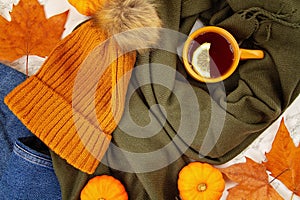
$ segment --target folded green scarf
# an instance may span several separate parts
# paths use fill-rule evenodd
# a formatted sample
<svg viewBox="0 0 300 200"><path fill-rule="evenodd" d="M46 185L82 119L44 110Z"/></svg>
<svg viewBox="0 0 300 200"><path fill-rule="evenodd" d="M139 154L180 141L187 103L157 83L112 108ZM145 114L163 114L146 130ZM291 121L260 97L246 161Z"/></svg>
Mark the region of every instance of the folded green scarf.
<svg viewBox="0 0 300 200"><path fill-rule="evenodd" d="M106 156L93 175L87 175L77 170L53 153L52 154L55 170L61 185L63 200L79 199L80 191L92 176L104 174L109 174L119 179L125 186L131 200L149 199L154 200L165 200L174 199L178 196L177 183L178 171L191 160L196 160L213 164L222 164L233 158L243 150L273 122L292 102L300 93L300 56L300 0L275 1L267 0L222 0L156 0L158 12L166 28L188 34L198 17L206 25L213 25L222 27L232 33L243 48L260 49L265 52L265 58L261 60L251 60L240 62L238 69L233 75L222 83L208 85L195 81L187 75L177 54L157 49L137 57L137 67L144 66L139 70L133 73L130 87L136 90L128 96L130 117L123 117L120 123L120 127L115 130L113 136L113 144ZM131 135L129 130L135 130L137 125L142 137ZM181 74L169 73L164 69L175 69ZM118 148L128 151L131 156L118 152ZM152 63L158 63L169 68L162 67L161 71ZM162 78L165 85L159 84ZM170 145L169 149L165 150L166 145ZM150 154L156 151L160 153Z"/></svg>

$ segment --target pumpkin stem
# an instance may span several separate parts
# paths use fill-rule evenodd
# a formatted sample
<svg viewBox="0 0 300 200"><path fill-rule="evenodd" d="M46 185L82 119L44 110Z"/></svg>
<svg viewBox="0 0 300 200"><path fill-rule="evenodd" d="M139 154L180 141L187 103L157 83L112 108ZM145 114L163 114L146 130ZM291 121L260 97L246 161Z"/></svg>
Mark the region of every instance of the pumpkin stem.
<svg viewBox="0 0 300 200"><path fill-rule="evenodd" d="M201 183L197 186L197 190L200 192L204 192L207 188L207 185L205 183Z"/></svg>

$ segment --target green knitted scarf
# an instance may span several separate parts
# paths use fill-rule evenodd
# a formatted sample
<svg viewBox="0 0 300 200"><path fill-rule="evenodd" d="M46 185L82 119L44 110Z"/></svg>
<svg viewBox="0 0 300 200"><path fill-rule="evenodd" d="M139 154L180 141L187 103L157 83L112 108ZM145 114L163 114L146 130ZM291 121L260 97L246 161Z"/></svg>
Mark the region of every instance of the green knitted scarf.
<svg viewBox="0 0 300 200"><path fill-rule="evenodd" d="M129 91L127 108L118 128L114 131L112 145L93 176L81 173L52 152L55 171L61 185L63 200L79 199L80 191L91 177L96 175L109 174L119 179L125 186L131 200L170 200L178 197L177 182L179 170L189 162L195 160L218 165L227 162L241 152L271 124L292 102L299 95L300 89L300 28L300 0L243 0L156 0L158 13L163 22L164 27L187 35L198 17L206 25L213 25L222 27L232 33L243 48L260 49L266 53L263 60L249 60L240 62L237 71L222 83L208 84L197 82L187 75L179 57L175 52L179 42L174 39L174 52L155 49L138 56L136 65L139 70L133 72Z"/></svg>

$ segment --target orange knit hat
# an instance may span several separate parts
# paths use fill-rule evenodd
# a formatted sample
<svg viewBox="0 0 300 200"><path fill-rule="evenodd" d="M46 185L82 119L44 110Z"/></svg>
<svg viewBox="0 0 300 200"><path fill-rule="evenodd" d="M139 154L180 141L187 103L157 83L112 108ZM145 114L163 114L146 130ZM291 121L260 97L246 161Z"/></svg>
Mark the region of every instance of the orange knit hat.
<svg viewBox="0 0 300 200"><path fill-rule="evenodd" d="M93 173L107 149L111 139L111 133L115 130L123 112L125 98L130 76L130 71L134 66L137 52L133 51L124 54L121 46L136 43L131 41L132 38L121 37L119 41L113 39L107 40L112 35L135 28L148 27L159 27L161 23L153 5L148 3L144 0L112 0L104 3L94 16L61 41L49 56L37 74L29 78L15 89L5 98L5 102L21 121L52 150L73 166L87 173ZM156 43L158 38L158 33L153 32L148 37L142 36L141 42ZM86 58L95 57L97 66L90 62L85 63ZM81 89L74 92L74 85L84 83ZM101 73L101 77L94 81L92 76L96 73ZM81 70L82 65L91 64L89 70ZM85 95L95 86L95 92L92 96ZM138 41L138 36L134 35Z"/></svg>

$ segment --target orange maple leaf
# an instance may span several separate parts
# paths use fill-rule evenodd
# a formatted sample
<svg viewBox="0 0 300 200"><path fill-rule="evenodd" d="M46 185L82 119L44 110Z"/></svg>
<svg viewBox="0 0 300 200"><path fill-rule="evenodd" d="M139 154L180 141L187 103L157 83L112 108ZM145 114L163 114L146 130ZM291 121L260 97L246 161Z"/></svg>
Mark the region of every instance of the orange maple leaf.
<svg viewBox="0 0 300 200"><path fill-rule="evenodd" d="M68 11L50 18L46 19L44 8L37 0L20 0L19 5L14 6L11 14L11 22L0 16L0 60L5 61L11 62L25 55L36 55L42 57L47 56L61 39L62 34L64 30L64 26L68 15Z"/></svg>
<svg viewBox="0 0 300 200"><path fill-rule="evenodd" d="M268 175L266 172L266 167L262 164L257 163L250 159L246 157L246 163L241 163L235 164L226 168L220 169L222 173L226 175L229 179L237 183L237 185L229 189L227 199L230 200L236 200L240 199L255 200L259 199L260 200L283 200L283 199L270 184L268 180Z"/></svg>
<svg viewBox="0 0 300 200"><path fill-rule="evenodd" d="M284 123L284 119L282 119L278 130L274 140L272 144L272 148L270 152L266 154L267 160L264 164L271 173L271 175L275 177L279 180L290 190L296 195L300 196L300 147L296 147L291 138L288 130Z"/></svg>

